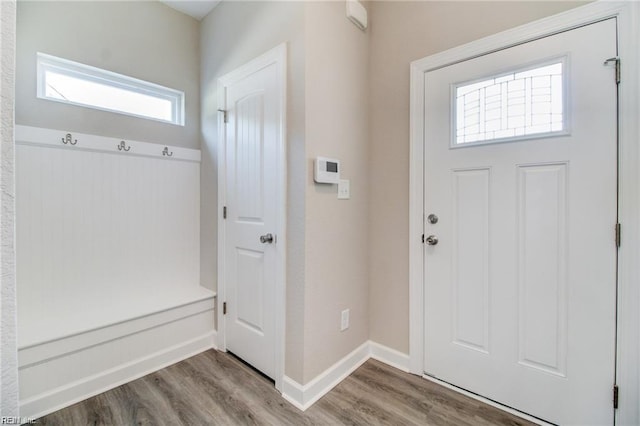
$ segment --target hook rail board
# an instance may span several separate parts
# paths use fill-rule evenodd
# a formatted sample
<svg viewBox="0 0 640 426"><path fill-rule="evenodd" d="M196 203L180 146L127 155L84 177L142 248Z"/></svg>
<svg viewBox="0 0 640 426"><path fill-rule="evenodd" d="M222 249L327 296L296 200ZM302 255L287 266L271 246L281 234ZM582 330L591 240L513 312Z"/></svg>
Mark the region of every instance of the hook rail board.
<svg viewBox="0 0 640 426"><path fill-rule="evenodd" d="M39 145L65 149L105 152L121 155L143 156L185 161L201 162L201 154L200 150L126 139L101 136L75 132L71 130L59 130L20 125L15 127L15 140L18 145Z"/></svg>

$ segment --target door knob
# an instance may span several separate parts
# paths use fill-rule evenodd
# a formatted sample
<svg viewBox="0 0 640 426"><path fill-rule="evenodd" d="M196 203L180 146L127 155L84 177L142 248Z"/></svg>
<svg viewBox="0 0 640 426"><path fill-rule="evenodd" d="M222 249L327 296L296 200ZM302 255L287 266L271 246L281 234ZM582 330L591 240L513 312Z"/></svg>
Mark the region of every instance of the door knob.
<svg viewBox="0 0 640 426"><path fill-rule="evenodd" d="M260 236L260 242L263 243L273 243L274 239L273 235L270 233Z"/></svg>
<svg viewBox="0 0 640 426"><path fill-rule="evenodd" d="M437 245L438 243L438 237L434 235L428 235L430 236L426 237L425 242L429 245Z"/></svg>

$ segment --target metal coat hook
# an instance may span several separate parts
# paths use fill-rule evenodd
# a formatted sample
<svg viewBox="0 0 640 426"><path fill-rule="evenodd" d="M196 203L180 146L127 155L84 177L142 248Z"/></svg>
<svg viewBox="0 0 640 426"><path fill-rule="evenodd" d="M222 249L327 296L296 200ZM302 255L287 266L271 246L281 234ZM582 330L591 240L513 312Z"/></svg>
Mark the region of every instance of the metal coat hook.
<svg viewBox="0 0 640 426"><path fill-rule="evenodd" d="M173 151L169 152L169 148L167 147L166 146L162 152L163 156L167 156L171 157L173 155Z"/></svg>
<svg viewBox="0 0 640 426"><path fill-rule="evenodd" d="M129 145L127 148L125 141L121 141L119 145L117 147L119 151L130 151L131 147Z"/></svg>
<svg viewBox="0 0 640 426"><path fill-rule="evenodd" d="M77 139L73 139L71 134L69 133L68 132L64 138L62 138L62 140L63 144L67 144L76 145L77 143Z"/></svg>

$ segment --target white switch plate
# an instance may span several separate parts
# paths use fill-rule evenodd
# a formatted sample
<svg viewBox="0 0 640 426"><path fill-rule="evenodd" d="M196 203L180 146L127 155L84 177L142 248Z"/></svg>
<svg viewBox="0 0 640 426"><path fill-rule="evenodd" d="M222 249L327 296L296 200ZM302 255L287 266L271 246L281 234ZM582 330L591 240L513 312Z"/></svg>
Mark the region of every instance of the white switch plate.
<svg viewBox="0 0 640 426"><path fill-rule="evenodd" d="M344 179L340 179L338 183L338 199L350 199L350 180Z"/></svg>
<svg viewBox="0 0 640 426"><path fill-rule="evenodd" d="M349 328L349 318L350 310L348 309L344 310L343 310L341 314L341 331L344 331Z"/></svg>

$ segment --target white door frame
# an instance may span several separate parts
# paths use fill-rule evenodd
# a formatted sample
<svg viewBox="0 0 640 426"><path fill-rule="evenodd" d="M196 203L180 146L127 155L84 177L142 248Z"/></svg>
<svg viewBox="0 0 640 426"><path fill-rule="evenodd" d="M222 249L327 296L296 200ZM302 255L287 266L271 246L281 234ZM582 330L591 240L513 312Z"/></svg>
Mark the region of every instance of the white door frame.
<svg viewBox="0 0 640 426"><path fill-rule="evenodd" d="M226 87L268 66L276 65L279 114L277 149L277 164L273 165L277 172L277 221L275 233L276 241L275 247L276 253L275 308L275 388L281 392L284 375L285 339L286 277L286 192L287 184L286 137L286 80L287 46L283 43L218 79L217 87L218 97L218 109L226 110ZM225 326L225 316L221 305L225 300L225 221L223 217L223 208L226 202L226 132L223 114L219 114L218 119L218 237L218 274L217 297L217 345L219 350L226 351Z"/></svg>
<svg viewBox="0 0 640 426"><path fill-rule="evenodd" d="M415 61L411 63L410 156L410 243L409 248L410 310L410 372L424 376L423 354L424 348L424 262L422 236L424 232L424 144L424 73L476 57L615 16L618 24L618 38L622 78L619 88L619 218L622 228L622 243L619 249L617 347L617 381L620 391L619 408L616 412L616 425L640 425L640 334L637 327L640 322L640 268L636 265L640 254L640 146L640 101L640 48L637 42L640 38L640 2L602 2L593 3L509 30Z"/></svg>

